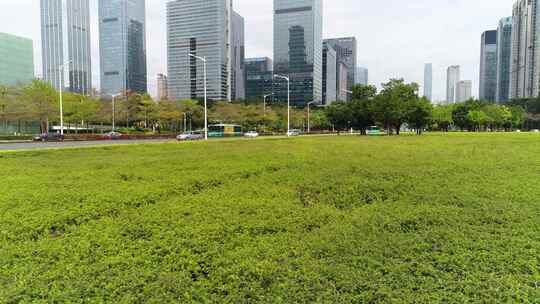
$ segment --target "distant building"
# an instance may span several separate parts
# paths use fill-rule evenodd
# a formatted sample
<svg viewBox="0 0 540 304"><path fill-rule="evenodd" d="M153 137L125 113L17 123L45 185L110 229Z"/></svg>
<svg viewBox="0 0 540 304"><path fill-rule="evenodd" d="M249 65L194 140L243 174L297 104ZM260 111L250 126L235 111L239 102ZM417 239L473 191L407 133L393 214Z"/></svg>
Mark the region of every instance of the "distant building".
<svg viewBox="0 0 540 304"><path fill-rule="evenodd" d="M424 69L424 92L423 96L427 98L428 100L432 101L432 96L433 98L432 92L433 82L432 84L433 78L433 67L432 63L426 63Z"/></svg>
<svg viewBox="0 0 540 304"><path fill-rule="evenodd" d="M344 63L348 71L347 85L347 89L351 90L353 85L355 84L357 69L357 41L355 37L346 37L342 38L337 38L325 39L324 41L330 45L334 48L337 54L337 60Z"/></svg>
<svg viewBox="0 0 540 304"><path fill-rule="evenodd" d="M168 99L168 80L166 75L162 74L158 74L157 77L157 99L160 100Z"/></svg>
<svg viewBox="0 0 540 304"><path fill-rule="evenodd" d="M102 95L112 95L128 91L140 93L147 93L147 87L146 30L146 19L145 0L99 0L99 36L101 77L101 91Z"/></svg>
<svg viewBox="0 0 540 304"><path fill-rule="evenodd" d="M322 28L323 24L322 5L322 0L274 0L274 73L288 75L291 82L291 103L296 106L303 106L312 101L322 103L322 45ZM287 100L287 86L286 81L277 78L275 83L279 100Z"/></svg>
<svg viewBox="0 0 540 304"><path fill-rule="evenodd" d="M267 57L260 58L249 58L245 59L246 83L246 100L262 100L264 95L268 95L273 93L273 63L271 59ZM269 100L273 100L273 95L267 99Z"/></svg>
<svg viewBox="0 0 540 304"><path fill-rule="evenodd" d="M356 76L356 80L355 82L356 84L367 85L369 84L369 70L366 68L362 67L358 67L357 69Z"/></svg>
<svg viewBox="0 0 540 304"><path fill-rule="evenodd" d="M456 101L454 102L463 102L469 100L472 96L472 81L468 80L462 80L464 81L459 81L456 88Z"/></svg>
<svg viewBox="0 0 540 304"><path fill-rule="evenodd" d="M231 47L232 59L231 67L232 73L231 80L232 90L231 94L233 99L238 100L245 99L246 95L245 88L245 72L244 68L245 58L245 33L244 18L234 11L232 13L232 43Z"/></svg>
<svg viewBox="0 0 540 304"><path fill-rule="evenodd" d="M446 104L451 104L455 103L457 99L456 96L456 92L457 86L460 80L460 67L461 66L457 65L456 66L452 66L448 67L447 72L447 85Z"/></svg>
<svg viewBox="0 0 540 304"><path fill-rule="evenodd" d="M337 68L337 99L340 101L348 101L349 99L350 94L347 92L349 91L348 84L349 71L347 65L343 62L339 62L339 60L338 59Z"/></svg>
<svg viewBox="0 0 540 304"><path fill-rule="evenodd" d="M483 33L481 39L480 73L479 84L479 100L495 101L496 97L497 83L497 30L491 30Z"/></svg>
<svg viewBox="0 0 540 304"><path fill-rule="evenodd" d="M33 40L5 33L0 33L0 85L9 86L14 86L20 84L25 84L31 81L34 77Z"/></svg>
<svg viewBox="0 0 540 304"><path fill-rule="evenodd" d="M509 101L510 91L511 58L512 46L512 17L508 17L500 20L497 32L498 33L497 44L497 77L496 100L499 103L503 103Z"/></svg>
<svg viewBox="0 0 540 304"><path fill-rule="evenodd" d="M70 91L87 95L91 94L92 84L90 32L90 17L89 0L41 0L40 4L43 77L44 81L49 82L57 89L61 87Z"/></svg>
<svg viewBox="0 0 540 304"><path fill-rule="evenodd" d="M322 105L329 105L335 101L337 101L337 56L336 52L333 47L326 43L324 43L323 48L323 98Z"/></svg>

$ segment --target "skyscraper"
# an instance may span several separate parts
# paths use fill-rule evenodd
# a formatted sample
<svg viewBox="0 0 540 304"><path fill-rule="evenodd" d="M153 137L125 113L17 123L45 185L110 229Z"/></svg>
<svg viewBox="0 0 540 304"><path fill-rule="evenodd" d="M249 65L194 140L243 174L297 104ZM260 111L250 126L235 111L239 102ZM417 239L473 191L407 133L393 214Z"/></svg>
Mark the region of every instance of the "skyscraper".
<svg viewBox="0 0 540 304"><path fill-rule="evenodd" d="M157 77L157 97L158 101L160 100L167 99L168 97L168 80L166 75L162 74L158 74Z"/></svg>
<svg viewBox="0 0 540 304"><path fill-rule="evenodd" d="M101 77L101 91L102 95L111 95L126 92L146 93L147 88L146 45L146 23L145 0L99 0L100 57Z"/></svg>
<svg viewBox="0 0 540 304"><path fill-rule="evenodd" d="M323 21L322 0L274 0L274 73L288 75L291 82L291 104L299 106L304 106L309 102L313 101L321 103L322 99L322 25ZM287 100L287 86L285 81L276 81L276 85L279 84L279 88L276 92L281 100Z"/></svg>
<svg viewBox="0 0 540 304"><path fill-rule="evenodd" d="M356 76L355 84L368 85L369 83L369 70L366 68L362 67L358 67L357 69Z"/></svg>
<svg viewBox="0 0 540 304"><path fill-rule="evenodd" d="M261 58L251 58L245 59L246 83L246 99L261 101L265 95L273 94L273 63L271 59L267 57L263 57ZM269 96L267 101L273 100L273 96Z"/></svg>
<svg viewBox="0 0 540 304"><path fill-rule="evenodd" d="M4 33L0 33L0 85L9 86L13 86L19 84L24 84L31 81L34 77L33 41L30 39Z"/></svg>
<svg viewBox="0 0 540 304"><path fill-rule="evenodd" d="M334 48L337 54L337 60L345 64L348 71L347 84L346 86L349 91L355 83L357 70L357 41L355 37L346 37L344 38L339 38L325 39L324 41L330 45Z"/></svg>
<svg viewBox="0 0 540 304"><path fill-rule="evenodd" d="M325 42L323 45L323 94L322 105L329 105L335 101L337 101L337 62L338 64L336 52L332 46Z"/></svg>
<svg viewBox="0 0 540 304"><path fill-rule="evenodd" d="M337 60L337 90L336 88L337 96L337 100L342 101L348 101L350 95L349 93L348 84L349 70L347 66L344 62Z"/></svg>
<svg viewBox="0 0 540 304"><path fill-rule="evenodd" d="M92 86L90 34L90 13L88 0L40 0L41 26L43 79L51 84L57 89L66 87L69 91L87 95L91 93Z"/></svg>
<svg viewBox="0 0 540 304"><path fill-rule="evenodd" d="M433 68L432 63L426 63L424 69L424 94L423 94L428 100L432 101L432 90L433 72Z"/></svg>
<svg viewBox="0 0 540 304"><path fill-rule="evenodd" d="M191 53L200 57L204 57L207 61L207 79L208 99L227 101L245 96L243 85L244 29L244 22L242 17L234 13L231 0L175 0L167 3L167 27L169 94L171 98L178 99L190 98L195 99L204 97L204 64L199 60L188 55Z"/></svg>
<svg viewBox="0 0 540 304"><path fill-rule="evenodd" d="M456 88L456 98L455 102L463 102L469 100L472 96L472 81L468 80L458 81Z"/></svg>
<svg viewBox="0 0 540 304"><path fill-rule="evenodd" d="M497 81L497 30L490 30L483 33L481 37L481 48L480 65L479 98L482 100L495 101L496 97Z"/></svg>
<svg viewBox="0 0 540 304"><path fill-rule="evenodd" d="M457 65L456 66L452 66L448 67L447 72L447 85L446 104L451 104L456 102L456 93L457 85L460 80L460 67L461 66Z"/></svg>
<svg viewBox="0 0 540 304"><path fill-rule="evenodd" d="M499 103L503 103L509 100L510 73L511 61L512 37L512 17L508 17L500 20L497 32L498 33L497 44L497 77L496 100Z"/></svg>

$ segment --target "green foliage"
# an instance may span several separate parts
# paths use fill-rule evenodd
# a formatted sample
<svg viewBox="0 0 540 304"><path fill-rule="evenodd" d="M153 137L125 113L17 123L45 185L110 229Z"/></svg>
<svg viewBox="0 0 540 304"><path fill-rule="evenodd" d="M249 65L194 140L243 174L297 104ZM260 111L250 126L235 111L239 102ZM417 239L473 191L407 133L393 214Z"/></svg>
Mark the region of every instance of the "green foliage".
<svg viewBox="0 0 540 304"><path fill-rule="evenodd" d="M478 303L535 303L540 301L538 255L540 244L540 189L537 185L540 144L535 134L455 134L395 137L312 137L289 140L242 140L199 143L123 146L67 150L0 153L0 165L3 175L0 194L0 303Z"/></svg>

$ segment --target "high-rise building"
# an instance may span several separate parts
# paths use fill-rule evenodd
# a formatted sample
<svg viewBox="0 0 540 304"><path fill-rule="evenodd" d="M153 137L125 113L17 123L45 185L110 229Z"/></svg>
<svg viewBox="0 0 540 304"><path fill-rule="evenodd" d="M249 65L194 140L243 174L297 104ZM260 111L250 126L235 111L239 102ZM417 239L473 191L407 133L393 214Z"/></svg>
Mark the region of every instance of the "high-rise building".
<svg viewBox="0 0 540 304"><path fill-rule="evenodd" d="M335 101L337 101L337 56L336 52L333 47L325 42L323 46L323 94L322 105L329 105Z"/></svg>
<svg viewBox="0 0 540 304"><path fill-rule="evenodd" d="M234 13L231 0L175 0L167 2L167 27L169 94L171 98L179 99L192 98L190 99L204 98L204 63L188 54L206 58L207 68L207 90L209 99L227 101L244 97L243 83L244 29L244 22L242 17Z"/></svg>
<svg viewBox="0 0 540 304"><path fill-rule="evenodd" d="M245 59L246 83L246 100L254 100L261 101L265 95L269 95L273 93L273 63L271 59L267 57L260 58L249 58ZM273 96L269 96L267 100L273 100Z"/></svg>
<svg viewBox="0 0 540 304"><path fill-rule="evenodd" d="M43 79L52 84L57 90L61 87L73 92L90 95L92 86L90 31L90 17L89 0L40 0L41 26Z"/></svg>
<svg viewBox="0 0 540 304"><path fill-rule="evenodd" d="M358 67L357 70L356 74L356 78L355 82L356 84L367 85L369 84L369 70L366 68L362 67Z"/></svg>
<svg viewBox="0 0 540 304"><path fill-rule="evenodd" d="M509 101L510 72L511 62L512 36L512 17L508 17L500 20L497 32L498 33L497 42L497 77L496 100L499 103L503 103Z"/></svg>
<svg viewBox="0 0 540 304"><path fill-rule="evenodd" d="M355 83L357 70L357 41L355 37L346 37L344 38L339 38L325 39L324 41L330 45L334 48L337 54L337 61L342 62L346 65L348 71L347 84L347 89L350 90Z"/></svg>
<svg viewBox="0 0 540 304"><path fill-rule="evenodd" d="M24 84L30 82L34 77L33 40L5 33L0 33L0 85L9 86L13 86L19 84Z"/></svg>
<svg viewBox="0 0 540 304"><path fill-rule="evenodd" d="M145 93L147 89L146 34L146 23L145 0L99 0L100 59L101 75L101 91L102 95L111 95L130 92Z"/></svg>
<svg viewBox="0 0 540 304"><path fill-rule="evenodd" d="M350 96L349 92L348 85L349 70L346 64L337 60L337 90L336 88L337 96L337 100L342 101L348 101Z"/></svg>
<svg viewBox="0 0 540 304"><path fill-rule="evenodd" d="M322 48L323 44L322 37L323 15L322 0L274 0L274 73L289 76L291 83L291 104L298 106L303 106L312 101L322 103ZM280 79L276 81L276 87L279 83L279 88L276 92L281 100L287 100L287 83Z"/></svg>
<svg viewBox="0 0 540 304"><path fill-rule="evenodd" d="M452 104L456 102L456 91L458 83L460 80L460 66L458 65L454 65L456 66L452 66L448 67L447 72L447 85L446 104Z"/></svg>
<svg viewBox="0 0 540 304"><path fill-rule="evenodd" d="M479 98L482 100L495 101L496 97L497 83L497 30L490 30L483 33L481 37L481 48L480 65Z"/></svg>
<svg viewBox="0 0 540 304"><path fill-rule="evenodd" d="M433 96L432 97L432 92L433 82L432 84L433 78L433 67L432 63L426 63L424 69L424 92L423 96L427 98L427 99L431 101Z"/></svg>
<svg viewBox="0 0 540 304"><path fill-rule="evenodd" d="M157 77L157 99L159 100L168 99L168 80L166 75L162 74L158 74Z"/></svg>
<svg viewBox="0 0 540 304"><path fill-rule="evenodd" d="M468 80L458 81L456 88L456 101L454 102L463 102L469 100L472 96L472 81Z"/></svg>

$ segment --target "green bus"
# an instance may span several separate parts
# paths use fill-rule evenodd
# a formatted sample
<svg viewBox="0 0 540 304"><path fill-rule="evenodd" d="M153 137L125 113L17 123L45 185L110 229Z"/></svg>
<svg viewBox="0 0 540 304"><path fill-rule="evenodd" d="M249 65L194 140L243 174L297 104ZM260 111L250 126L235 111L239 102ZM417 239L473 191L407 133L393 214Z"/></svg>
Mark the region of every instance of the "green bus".
<svg viewBox="0 0 540 304"><path fill-rule="evenodd" d="M209 125L208 130L208 136L211 137L239 137L243 136L242 129L242 127L238 125L224 124L216 124L214 125Z"/></svg>

